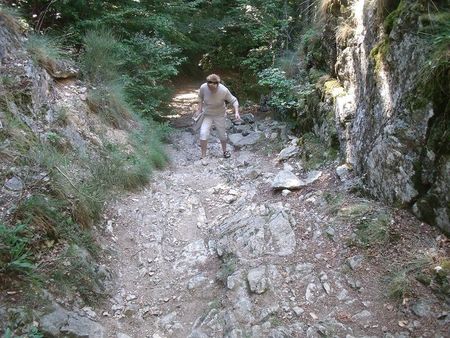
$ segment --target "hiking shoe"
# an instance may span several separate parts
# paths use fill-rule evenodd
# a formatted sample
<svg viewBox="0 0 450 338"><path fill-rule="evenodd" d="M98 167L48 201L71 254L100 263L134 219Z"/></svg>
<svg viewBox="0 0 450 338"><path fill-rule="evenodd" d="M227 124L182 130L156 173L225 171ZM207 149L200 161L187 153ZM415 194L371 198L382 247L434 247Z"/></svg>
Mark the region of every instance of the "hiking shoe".
<svg viewBox="0 0 450 338"><path fill-rule="evenodd" d="M207 166L208 164L208 162L206 158L202 158L200 161L203 166Z"/></svg>
<svg viewBox="0 0 450 338"><path fill-rule="evenodd" d="M229 151L225 151L223 154L224 159L225 158L227 158L231 157L231 153Z"/></svg>

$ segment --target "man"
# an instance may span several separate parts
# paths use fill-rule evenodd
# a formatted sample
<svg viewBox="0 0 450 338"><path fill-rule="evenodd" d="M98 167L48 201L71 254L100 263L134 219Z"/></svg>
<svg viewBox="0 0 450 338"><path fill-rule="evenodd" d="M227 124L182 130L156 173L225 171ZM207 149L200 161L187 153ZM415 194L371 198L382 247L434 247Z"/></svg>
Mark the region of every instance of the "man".
<svg viewBox="0 0 450 338"><path fill-rule="evenodd" d="M220 77L215 74L211 74L205 79L208 81L200 86L198 98L199 101L198 110L196 114L198 116L203 112L204 115L202 124L200 128L201 159L205 159L206 155L208 139L212 125L214 124L218 133L222 148L224 158L228 158L232 155L230 153L226 148L227 144L226 125L226 103L232 104L234 110L235 118L239 120L240 118L238 100L232 95L227 87L220 83Z"/></svg>

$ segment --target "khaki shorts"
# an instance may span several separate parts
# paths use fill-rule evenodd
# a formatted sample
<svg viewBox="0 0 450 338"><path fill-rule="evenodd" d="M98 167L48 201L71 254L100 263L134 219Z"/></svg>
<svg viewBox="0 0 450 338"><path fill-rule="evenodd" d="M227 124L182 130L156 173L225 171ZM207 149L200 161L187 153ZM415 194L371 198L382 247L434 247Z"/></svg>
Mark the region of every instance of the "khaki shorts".
<svg viewBox="0 0 450 338"><path fill-rule="evenodd" d="M226 132L226 119L224 115L218 116L209 116L205 115L200 130L200 140L207 140L210 134L210 132L212 125L214 125L219 135L219 139L222 141L226 141L227 137Z"/></svg>

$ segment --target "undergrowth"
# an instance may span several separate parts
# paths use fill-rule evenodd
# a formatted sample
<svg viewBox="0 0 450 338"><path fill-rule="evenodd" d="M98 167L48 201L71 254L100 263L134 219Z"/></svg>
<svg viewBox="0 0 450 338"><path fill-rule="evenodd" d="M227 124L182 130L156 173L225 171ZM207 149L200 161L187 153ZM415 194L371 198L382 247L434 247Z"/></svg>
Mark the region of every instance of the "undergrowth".
<svg viewBox="0 0 450 338"><path fill-rule="evenodd" d="M448 257L427 253L412 254L410 261L392 264L391 271L383 278L386 286L386 294L389 298L400 301L408 297L416 297L421 295L413 294L413 284L418 282L429 288L439 297L447 300L450 296L450 261Z"/></svg>

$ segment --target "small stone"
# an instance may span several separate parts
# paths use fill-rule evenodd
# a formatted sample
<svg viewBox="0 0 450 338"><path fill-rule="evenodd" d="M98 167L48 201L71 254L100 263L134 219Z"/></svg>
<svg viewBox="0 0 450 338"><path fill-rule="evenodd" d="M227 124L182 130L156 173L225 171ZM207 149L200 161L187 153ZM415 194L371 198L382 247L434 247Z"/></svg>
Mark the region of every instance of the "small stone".
<svg viewBox="0 0 450 338"><path fill-rule="evenodd" d="M21 191L23 188L23 184L21 179L17 177L12 177L5 182L5 188L12 191Z"/></svg>
<svg viewBox="0 0 450 338"><path fill-rule="evenodd" d="M309 313L311 317L315 320L319 319L318 318L318 316L314 313Z"/></svg>
<svg viewBox="0 0 450 338"><path fill-rule="evenodd" d="M429 315L430 311L430 305L425 302L420 300L418 301L412 305L411 309L413 313L419 317L424 317Z"/></svg>
<svg viewBox="0 0 450 338"><path fill-rule="evenodd" d="M304 313L304 309L300 307L297 306L293 308L294 313L298 316L302 315Z"/></svg>
<svg viewBox="0 0 450 338"><path fill-rule="evenodd" d="M131 338L131 337L127 335L122 333L118 333L117 336L117 338Z"/></svg>
<svg viewBox="0 0 450 338"><path fill-rule="evenodd" d="M324 282L323 285L324 290L325 290L328 295L331 293L331 287L329 283L328 282Z"/></svg>
<svg viewBox="0 0 450 338"><path fill-rule="evenodd" d="M361 264L363 260L363 256L361 255L355 255L357 256L350 257L347 261L348 264L352 270L354 270L358 268Z"/></svg>
<svg viewBox="0 0 450 338"><path fill-rule="evenodd" d="M334 237L335 235L335 230L331 227L327 227L327 230L326 228L325 232L329 237Z"/></svg>
<svg viewBox="0 0 450 338"><path fill-rule="evenodd" d="M136 299L138 297L136 295L130 294L132 295L128 295L126 298L127 301L131 301Z"/></svg>
<svg viewBox="0 0 450 338"><path fill-rule="evenodd" d="M282 196L284 196L284 197L290 194L291 192L291 191L287 189L283 189L282 192Z"/></svg>

